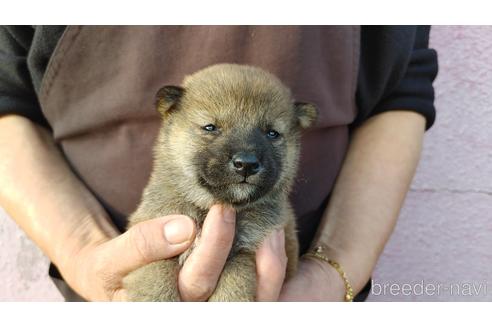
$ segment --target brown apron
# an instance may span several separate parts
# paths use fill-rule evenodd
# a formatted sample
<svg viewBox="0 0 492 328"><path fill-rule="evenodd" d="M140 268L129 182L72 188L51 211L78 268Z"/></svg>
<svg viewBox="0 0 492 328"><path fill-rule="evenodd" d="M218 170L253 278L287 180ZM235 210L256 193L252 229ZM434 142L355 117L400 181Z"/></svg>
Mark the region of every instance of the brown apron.
<svg viewBox="0 0 492 328"><path fill-rule="evenodd" d="M295 27L253 26L103 27L87 27L73 26L66 29L53 54L42 82L40 100L43 112L53 129L53 135L74 171L101 202L119 228L124 231L127 216L136 208L151 171L152 163L152 148L161 121L153 105L156 91L163 85L180 85L185 76L209 65L226 62L254 65L265 69L276 75L291 89L296 100L315 103L320 111L317 125L303 135L300 166L295 186L291 197L298 220L301 249L305 250L312 239L345 154L348 143L348 126L356 116L355 94L359 60L360 28L351 26Z"/></svg>

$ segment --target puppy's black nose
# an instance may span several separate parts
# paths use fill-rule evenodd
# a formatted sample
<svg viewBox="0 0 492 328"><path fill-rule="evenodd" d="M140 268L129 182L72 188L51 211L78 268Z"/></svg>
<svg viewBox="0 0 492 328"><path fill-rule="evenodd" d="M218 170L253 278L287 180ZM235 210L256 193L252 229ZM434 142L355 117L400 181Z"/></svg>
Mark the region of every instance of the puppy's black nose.
<svg viewBox="0 0 492 328"><path fill-rule="evenodd" d="M245 177L253 175L258 173L261 169L261 165L255 155L250 153L239 153L234 155L232 159L232 163L234 168L237 173Z"/></svg>

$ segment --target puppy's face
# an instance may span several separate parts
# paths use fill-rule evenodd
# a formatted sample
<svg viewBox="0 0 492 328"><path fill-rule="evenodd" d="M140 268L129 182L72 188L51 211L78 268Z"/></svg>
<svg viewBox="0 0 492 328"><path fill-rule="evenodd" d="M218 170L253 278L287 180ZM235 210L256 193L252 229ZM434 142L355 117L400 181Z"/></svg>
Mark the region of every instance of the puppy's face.
<svg viewBox="0 0 492 328"><path fill-rule="evenodd" d="M289 91L275 78L266 72L248 67L229 64L226 68L222 67L201 71L186 79L183 87L163 87L157 95L158 107L168 124L164 124L163 128L168 129L166 145L170 153L168 157L180 171L178 179L187 184L191 194L196 201L220 202L238 206L254 202L274 190L278 192L289 189L296 170L299 153L299 131L312 123L316 115L316 109L310 104L294 104L291 100Z"/></svg>

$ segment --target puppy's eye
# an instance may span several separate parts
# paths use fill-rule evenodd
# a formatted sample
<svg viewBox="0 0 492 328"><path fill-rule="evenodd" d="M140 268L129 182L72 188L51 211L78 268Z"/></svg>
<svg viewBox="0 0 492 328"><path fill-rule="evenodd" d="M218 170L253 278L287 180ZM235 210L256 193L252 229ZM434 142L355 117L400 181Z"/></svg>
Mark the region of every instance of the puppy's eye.
<svg viewBox="0 0 492 328"><path fill-rule="evenodd" d="M278 138L280 134L278 134L280 133L274 130L269 130L267 133L267 137L270 139L274 139Z"/></svg>
<svg viewBox="0 0 492 328"><path fill-rule="evenodd" d="M208 132L213 132L217 130L217 127L216 126L212 124L209 124L204 126L201 128Z"/></svg>

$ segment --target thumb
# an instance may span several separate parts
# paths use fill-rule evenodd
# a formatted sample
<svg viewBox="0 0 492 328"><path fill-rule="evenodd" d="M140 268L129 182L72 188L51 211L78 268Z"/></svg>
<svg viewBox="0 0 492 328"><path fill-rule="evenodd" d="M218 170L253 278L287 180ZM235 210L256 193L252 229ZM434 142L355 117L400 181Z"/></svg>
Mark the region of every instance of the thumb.
<svg viewBox="0 0 492 328"><path fill-rule="evenodd" d="M155 261L171 258L178 255L186 250L190 245L195 236L195 226L193 220L186 216L182 215L171 215L142 222L133 226L123 234L105 244L106 250L106 257L110 259L113 273L123 276L145 265Z"/></svg>

